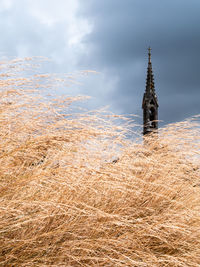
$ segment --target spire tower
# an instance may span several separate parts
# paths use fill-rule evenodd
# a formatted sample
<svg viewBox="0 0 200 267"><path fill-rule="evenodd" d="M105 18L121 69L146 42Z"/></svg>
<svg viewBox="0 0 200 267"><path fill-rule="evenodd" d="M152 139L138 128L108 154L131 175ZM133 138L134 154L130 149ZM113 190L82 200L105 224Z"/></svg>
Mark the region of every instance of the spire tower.
<svg viewBox="0 0 200 267"><path fill-rule="evenodd" d="M148 66L147 71L146 86L145 93L144 93L142 106L143 112L143 135L147 134L151 132L155 132L158 128L158 109L159 105L158 104L158 100L155 91L154 79L152 67L151 58L151 49L149 46L148 51Z"/></svg>

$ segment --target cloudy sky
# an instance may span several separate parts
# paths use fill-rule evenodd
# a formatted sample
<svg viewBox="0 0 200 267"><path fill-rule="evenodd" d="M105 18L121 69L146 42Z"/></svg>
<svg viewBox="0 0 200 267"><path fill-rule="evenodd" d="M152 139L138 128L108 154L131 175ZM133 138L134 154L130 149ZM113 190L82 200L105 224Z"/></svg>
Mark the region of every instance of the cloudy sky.
<svg viewBox="0 0 200 267"><path fill-rule="evenodd" d="M0 0L0 57L11 57L44 56L50 58L49 71L63 73L84 70L95 70L99 74L86 76L81 85L71 87L62 88L62 92L57 93L92 95L92 100L87 104L89 108L97 108L108 105L111 111L122 114L135 114L142 116L141 104L145 85L147 62L147 47L152 46L152 61L155 78L155 85L159 103L159 119L166 123L178 121L190 116L200 113L200 0L194 0L103 0Z"/></svg>

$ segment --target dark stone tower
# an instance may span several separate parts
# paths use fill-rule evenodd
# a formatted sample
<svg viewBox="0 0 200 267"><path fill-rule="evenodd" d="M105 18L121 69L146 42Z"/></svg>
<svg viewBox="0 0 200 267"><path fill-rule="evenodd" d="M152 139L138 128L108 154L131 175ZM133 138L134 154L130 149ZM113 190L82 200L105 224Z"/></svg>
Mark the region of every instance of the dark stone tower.
<svg viewBox="0 0 200 267"><path fill-rule="evenodd" d="M148 63L147 74L146 85L146 89L143 98L142 108L143 110L143 135L145 135L149 133L154 132L158 129L158 100L155 92L154 81L151 59L151 48L147 49L149 50L148 57L149 55Z"/></svg>

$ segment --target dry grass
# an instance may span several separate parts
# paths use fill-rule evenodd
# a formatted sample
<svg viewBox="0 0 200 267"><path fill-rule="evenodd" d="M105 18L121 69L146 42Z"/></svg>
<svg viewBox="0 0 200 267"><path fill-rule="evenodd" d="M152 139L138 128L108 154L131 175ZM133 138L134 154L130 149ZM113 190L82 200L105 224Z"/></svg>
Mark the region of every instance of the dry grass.
<svg viewBox="0 0 200 267"><path fill-rule="evenodd" d="M192 266L200 266L200 179L199 163L200 159L199 126L197 119L171 125L159 131L159 136L148 137L144 144L126 139L127 123L117 127L118 117L99 112L94 112L71 115L68 109L75 98L62 98L55 100L44 99L33 91L35 82L32 78L18 79L18 77L11 78L11 72L5 72L1 81L0 112L0 257L0 266L151 266ZM120 157L117 162L112 162L115 156Z"/></svg>

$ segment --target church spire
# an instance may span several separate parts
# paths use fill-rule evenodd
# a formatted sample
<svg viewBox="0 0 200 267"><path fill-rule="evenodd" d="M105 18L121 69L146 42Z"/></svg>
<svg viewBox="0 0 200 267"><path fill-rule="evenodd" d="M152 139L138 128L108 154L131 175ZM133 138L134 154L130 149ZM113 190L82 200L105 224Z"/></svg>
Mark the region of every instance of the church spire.
<svg viewBox="0 0 200 267"><path fill-rule="evenodd" d="M143 110L143 133L144 135L148 133L152 132L158 129L158 102L157 97L155 91L154 79L152 67L151 58L151 49L149 46L148 51L148 65L147 72L146 85L146 89L144 94L142 106Z"/></svg>
<svg viewBox="0 0 200 267"><path fill-rule="evenodd" d="M151 47L148 48L149 54L148 52L149 60L148 62L150 65L151 61Z"/></svg>
<svg viewBox="0 0 200 267"><path fill-rule="evenodd" d="M148 51L149 51L148 54L148 66L147 71L146 86L146 92L149 93L153 90L153 91L155 90L154 85L154 79L152 67L151 58L151 49L149 46Z"/></svg>

